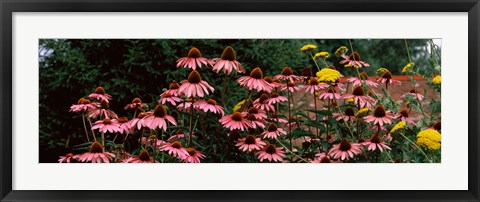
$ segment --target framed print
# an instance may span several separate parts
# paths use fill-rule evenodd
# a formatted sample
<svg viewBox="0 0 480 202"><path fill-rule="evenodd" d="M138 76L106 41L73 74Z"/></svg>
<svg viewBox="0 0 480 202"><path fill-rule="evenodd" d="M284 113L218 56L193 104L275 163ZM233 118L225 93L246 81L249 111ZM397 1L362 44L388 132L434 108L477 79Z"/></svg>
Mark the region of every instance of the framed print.
<svg viewBox="0 0 480 202"><path fill-rule="evenodd" d="M282 200L301 201L326 200L351 201L382 200L410 201L425 200L478 201L478 46L478 1L422 1L408 2L386 1L255 1L127 1L2 1L1 71L1 193L2 201L105 200L141 201L259 201Z"/></svg>

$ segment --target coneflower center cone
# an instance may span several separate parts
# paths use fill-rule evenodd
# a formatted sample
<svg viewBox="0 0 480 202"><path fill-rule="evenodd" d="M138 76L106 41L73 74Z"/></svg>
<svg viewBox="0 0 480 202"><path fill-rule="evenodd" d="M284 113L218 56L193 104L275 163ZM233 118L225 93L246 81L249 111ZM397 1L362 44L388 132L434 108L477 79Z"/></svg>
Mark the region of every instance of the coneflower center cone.
<svg viewBox="0 0 480 202"><path fill-rule="evenodd" d="M196 154L196 150L193 148L187 148L187 151L190 156L192 156Z"/></svg>
<svg viewBox="0 0 480 202"><path fill-rule="evenodd" d="M78 102L78 104L90 104L91 103L89 99L81 98L80 98Z"/></svg>
<svg viewBox="0 0 480 202"><path fill-rule="evenodd" d="M381 142L381 140L379 136L375 134L371 137L370 141L373 143L377 143L377 144Z"/></svg>
<svg viewBox="0 0 480 202"><path fill-rule="evenodd" d="M257 120L255 116L251 114L248 114L247 116L247 120L253 121Z"/></svg>
<svg viewBox="0 0 480 202"><path fill-rule="evenodd" d="M347 151L351 149L351 145L347 140L343 139L342 140L340 143L340 150L345 151Z"/></svg>
<svg viewBox="0 0 480 202"><path fill-rule="evenodd" d="M273 79L268 76L265 76L264 79L267 83L273 83Z"/></svg>
<svg viewBox="0 0 480 202"><path fill-rule="evenodd" d="M268 131L271 132L277 131L277 125L274 123L270 123L268 127Z"/></svg>
<svg viewBox="0 0 480 202"><path fill-rule="evenodd" d="M188 53L188 57L193 58L197 58L201 57L201 53L200 53L199 49L195 48L197 47L192 47L189 51Z"/></svg>
<svg viewBox="0 0 480 202"><path fill-rule="evenodd" d="M111 124L111 120L107 118L103 119L103 124L107 124L105 125Z"/></svg>
<svg viewBox="0 0 480 202"><path fill-rule="evenodd" d="M308 67L304 67L303 71L302 72L302 76L311 77L313 75L311 69Z"/></svg>
<svg viewBox="0 0 480 202"><path fill-rule="evenodd" d="M361 59L360 58L360 54L357 52L353 52L349 57L350 60L360 61Z"/></svg>
<svg viewBox="0 0 480 202"><path fill-rule="evenodd" d="M146 115L146 113L142 112L138 114L137 118L140 119L144 118Z"/></svg>
<svg viewBox="0 0 480 202"><path fill-rule="evenodd" d="M350 116L354 116L355 114L354 110L352 108L348 108L344 111L345 115Z"/></svg>
<svg viewBox="0 0 480 202"><path fill-rule="evenodd" d="M375 108L373 116L374 115L375 117L379 117L379 118L387 116L386 115L386 113L383 107L381 106L379 106Z"/></svg>
<svg viewBox="0 0 480 202"><path fill-rule="evenodd" d="M251 71L250 76L251 77L257 79L261 79L263 78L263 74L262 70L258 67L256 68L255 68Z"/></svg>
<svg viewBox="0 0 480 202"><path fill-rule="evenodd" d="M405 110L401 110L400 113L402 116L403 117L408 118L409 116L408 110L404 109Z"/></svg>
<svg viewBox="0 0 480 202"><path fill-rule="evenodd" d="M182 146L181 142L177 141L175 141L172 143L172 147L178 149L182 147Z"/></svg>
<svg viewBox="0 0 480 202"><path fill-rule="evenodd" d="M142 103L141 99L137 97L133 99L132 102L133 103Z"/></svg>
<svg viewBox="0 0 480 202"><path fill-rule="evenodd" d="M287 76L293 75L293 70L289 67L285 67L282 69L282 73L280 74Z"/></svg>
<svg viewBox="0 0 480 202"><path fill-rule="evenodd" d="M359 76L360 76L360 79L365 80L369 79L368 78L368 77L367 73L363 72L361 72Z"/></svg>
<svg viewBox="0 0 480 202"><path fill-rule="evenodd" d="M259 112L257 108L255 107L251 107L248 109L248 113L253 114L258 114Z"/></svg>
<svg viewBox="0 0 480 202"><path fill-rule="evenodd" d="M120 117L117 119L119 123L125 123L129 121L127 117Z"/></svg>
<svg viewBox="0 0 480 202"><path fill-rule="evenodd" d="M417 93L415 89L412 88L410 91L410 93Z"/></svg>
<svg viewBox="0 0 480 202"><path fill-rule="evenodd" d="M154 110L154 116L157 117L162 117L166 116L166 112L165 108L161 105L157 105Z"/></svg>
<svg viewBox="0 0 480 202"><path fill-rule="evenodd" d="M96 88L95 91L96 94L103 94L101 95L105 94L105 92L104 88L99 86L99 87Z"/></svg>
<svg viewBox="0 0 480 202"><path fill-rule="evenodd" d="M359 86L355 87L352 94L356 96L364 96L365 94L363 87Z"/></svg>
<svg viewBox="0 0 480 202"><path fill-rule="evenodd" d="M324 157L320 159L320 163L331 163L331 161L328 157Z"/></svg>
<svg viewBox="0 0 480 202"><path fill-rule="evenodd" d="M144 150L139 154L138 158L143 161L149 161L150 159L149 153L145 150Z"/></svg>
<svg viewBox="0 0 480 202"><path fill-rule="evenodd" d="M295 87L295 83L291 82L288 82L287 85L289 87Z"/></svg>
<svg viewBox="0 0 480 202"><path fill-rule="evenodd" d="M252 135L248 135L245 140L245 143L248 144L255 144L256 142L255 137Z"/></svg>
<svg viewBox="0 0 480 202"><path fill-rule="evenodd" d="M103 147L100 142L95 141L90 147L90 152L93 153L102 153L103 151Z"/></svg>
<svg viewBox="0 0 480 202"><path fill-rule="evenodd" d="M309 81L309 85L318 85L319 84L317 79L313 77L311 77Z"/></svg>
<svg viewBox="0 0 480 202"><path fill-rule="evenodd" d="M224 50L221 56L222 59L225 60L233 61L236 60L236 53L232 47L231 46L227 46Z"/></svg>
<svg viewBox="0 0 480 202"><path fill-rule="evenodd" d="M176 89L178 89L180 86L178 82L171 82L169 85L169 89L171 90Z"/></svg>
<svg viewBox="0 0 480 202"><path fill-rule="evenodd" d="M389 79L393 78L392 77L392 74L388 71L382 74L382 78Z"/></svg>
<svg viewBox="0 0 480 202"><path fill-rule="evenodd" d="M263 93L265 94L262 94L259 101L261 102L259 103L263 103L266 99L267 101L268 97L267 94Z"/></svg>
<svg viewBox="0 0 480 202"><path fill-rule="evenodd" d="M265 151L270 154L275 154L276 153L276 149L274 145L273 144L269 144L266 148Z"/></svg>
<svg viewBox="0 0 480 202"><path fill-rule="evenodd" d="M207 102L208 103L212 105L216 105L217 103L214 99L211 99L207 100Z"/></svg>
<svg viewBox="0 0 480 202"><path fill-rule="evenodd" d="M188 78L188 82L190 83L194 83L195 84L200 83L201 79L201 77L198 71L194 70L189 74Z"/></svg>
<svg viewBox="0 0 480 202"><path fill-rule="evenodd" d="M437 121L434 125L434 127L437 131L441 130L441 121Z"/></svg>
<svg viewBox="0 0 480 202"><path fill-rule="evenodd" d="M109 109L109 105L105 100L101 100L100 103L101 107L104 109Z"/></svg>
<svg viewBox="0 0 480 202"><path fill-rule="evenodd" d="M242 116L240 112L234 112L232 115L232 120L237 121L242 121Z"/></svg>

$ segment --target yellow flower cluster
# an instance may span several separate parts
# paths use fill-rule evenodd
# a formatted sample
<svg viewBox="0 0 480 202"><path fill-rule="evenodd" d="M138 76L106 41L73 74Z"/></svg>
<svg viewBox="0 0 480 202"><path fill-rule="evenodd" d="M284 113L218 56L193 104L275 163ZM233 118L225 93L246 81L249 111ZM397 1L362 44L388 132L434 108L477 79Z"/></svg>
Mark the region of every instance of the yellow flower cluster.
<svg viewBox="0 0 480 202"><path fill-rule="evenodd" d="M441 146L441 135L437 130L431 129L427 129L422 131L417 134L417 141L416 143L420 146L424 147L430 150L439 150Z"/></svg>
<svg viewBox="0 0 480 202"><path fill-rule="evenodd" d="M390 133L393 134L398 131L402 129L406 126L406 122L404 121L402 121L398 123L391 129Z"/></svg>
<svg viewBox="0 0 480 202"><path fill-rule="evenodd" d="M371 111L373 110L369 108L363 108L359 110L358 110L356 114L355 115L356 118L361 118L365 116Z"/></svg>
<svg viewBox="0 0 480 202"><path fill-rule="evenodd" d="M440 85L441 83L441 76L437 76L432 79L432 83L436 85Z"/></svg>
<svg viewBox="0 0 480 202"><path fill-rule="evenodd" d="M317 46L312 44L308 44L304 46L300 49L302 52L310 52L317 48Z"/></svg>
<svg viewBox="0 0 480 202"><path fill-rule="evenodd" d="M316 53L314 56L314 59L323 58L324 58L324 59L329 57L329 53L327 52L318 52L320 53Z"/></svg>
<svg viewBox="0 0 480 202"><path fill-rule="evenodd" d="M360 67L357 65L346 64L345 66L344 64L344 67L350 69L355 69L353 68L357 69Z"/></svg>
<svg viewBox="0 0 480 202"><path fill-rule="evenodd" d="M404 67L402 70L402 73L405 74L409 70L416 64L412 62L411 62L409 63L405 66Z"/></svg>
<svg viewBox="0 0 480 202"><path fill-rule="evenodd" d="M340 75L340 73L339 71L328 68L324 68L322 69L316 73L317 79L318 77L318 82L322 82L331 83L335 82L339 79Z"/></svg>
<svg viewBox="0 0 480 202"><path fill-rule="evenodd" d="M343 55L345 55L348 50L349 49L345 46L343 46L339 47L335 52L335 55L339 57Z"/></svg>
<svg viewBox="0 0 480 202"><path fill-rule="evenodd" d="M377 74L378 75L382 75L386 72L389 72L389 70L385 68L379 68L379 70L378 68L376 72Z"/></svg>
<svg viewBox="0 0 480 202"><path fill-rule="evenodd" d="M236 104L233 109L233 112L238 112L241 108L244 103L245 103L246 99L245 99L241 101Z"/></svg>
<svg viewBox="0 0 480 202"><path fill-rule="evenodd" d="M354 98L348 98L347 101L349 103L353 103L354 102Z"/></svg>

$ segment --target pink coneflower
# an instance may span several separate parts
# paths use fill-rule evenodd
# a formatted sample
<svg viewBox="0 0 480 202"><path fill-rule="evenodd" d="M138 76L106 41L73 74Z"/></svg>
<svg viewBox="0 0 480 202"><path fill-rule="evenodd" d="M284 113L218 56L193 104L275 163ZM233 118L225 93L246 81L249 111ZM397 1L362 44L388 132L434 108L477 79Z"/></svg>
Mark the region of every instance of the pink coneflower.
<svg viewBox="0 0 480 202"><path fill-rule="evenodd" d="M313 93L320 91L318 90L322 90L321 89L319 85L317 77L310 77L310 79L309 79L307 84L308 84L305 89L306 93L315 94Z"/></svg>
<svg viewBox="0 0 480 202"><path fill-rule="evenodd" d="M399 112L399 113L392 117L396 119L401 119L401 121L404 121L413 125L416 125L414 121L413 120L409 118L409 114L407 109L404 109Z"/></svg>
<svg viewBox="0 0 480 202"><path fill-rule="evenodd" d="M157 102L164 105L168 102L169 103L173 106L177 106L177 102L182 102L182 99L179 98L172 95L168 93L163 93L165 94L162 94L160 98Z"/></svg>
<svg viewBox="0 0 480 202"><path fill-rule="evenodd" d="M311 68L307 67L303 67L305 68L302 71L301 76L303 79L303 83L308 84L308 82L311 78L313 75Z"/></svg>
<svg viewBox="0 0 480 202"><path fill-rule="evenodd" d="M355 120L355 113L353 109L351 108L346 108L343 114L343 116L339 113L338 112L332 113L334 119L335 117L337 121L342 120L347 121L351 121Z"/></svg>
<svg viewBox="0 0 480 202"><path fill-rule="evenodd" d="M94 99L104 100L104 101L108 103L110 99L111 100L112 99L111 95L105 93L105 91L103 87L100 86L96 88L95 92L89 95L89 98Z"/></svg>
<svg viewBox="0 0 480 202"><path fill-rule="evenodd" d="M250 90L256 90L257 92L264 91L268 92L269 93L271 92L273 87L267 82L263 79L263 74L262 70L258 67L256 68L255 68L251 71L250 76L244 76L240 77L237 81L240 85L246 87Z"/></svg>
<svg viewBox="0 0 480 202"><path fill-rule="evenodd" d="M381 150L379 151L382 152L383 152L383 149L390 150L392 149L384 142L381 139L378 135L374 134L373 134L371 138L368 140L360 144L366 146L369 151L374 151L377 149Z"/></svg>
<svg viewBox="0 0 480 202"><path fill-rule="evenodd" d="M153 159L151 159L148 151L144 150L137 156L139 157L131 157L125 160L124 163L154 163Z"/></svg>
<svg viewBox="0 0 480 202"><path fill-rule="evenodd" d="M267 76L265 76L264 79L267 83L269 83L272 87L277 89L278 88L282 87L284 85L277 79L272 79L271 77Z"/></svg>
<svg viewBox="0 0 480 202"><path fill-rule="evenodd" d="M195 102L199 109L203 110L205 112L211 112L217 114L221 114L219 115L224 116L224 110L222 106L217 105L217 103L214 99L210 99L206 101L202 100L199 100Z"/></svg>
<svg viewBox="0 0 480 202"><path fill-rule="evenodd" d="M142 107L144 104L140 98L137 97L133 99L131 103L126 105L124 108L126 110L131 109L135 109L142 110Z"/></svg>
<svg viewBox="0 0 480 202"><path fill-rule="evenodd" d="M293 70L289 67L284 67L282 70L281 74L274 76L274 79L277 79L287 81L294 83L297 81L300 81L302 78L298 76L294 75L294 74Z"/></svg>
<svg viewBox="0 0 480 202"><path fill-rule="evenodd" d="M284 88L283 86L281 90L284 91L288 91L292 93L296 92L300 90L300 88L295 85L296 84L292 82L288 82L286 86L285 84Z"/></svg>
<svg viewBox="0 0 480 202"><path fill-rule="evenodd" d="M182 93L178 92L178 89L180 88L180 84L176 81L172 81L169 85L169 89L164 92L159 96L162 96L164 94L169 94L173 96L178 96Z"/></svg>
<svg viewBox="0 0 480 202"><path fill-rule="evenodd" d="M177 60L177 64L176 66L177 68L181 67L188 68L195 70L197 67L200 68L202 67L202 64L206 66L213 66L212 62L209 60L205 58L201 57L201 53L197 48L193 47L189 50L187 57L183 57Z"/></svg>
<svg viewBox="0 0 480 202"><path fill-rule="evenodd" d="M99 142L95 141L90 147L90 151L85 153L76 155L72 157L72 158L77 160L81 162L104 163L108 163L115 158L115 154L103 151L103 147Z"/></svg>
<svg viewBox="0 0 480 202"><path fill-rule="evenodd" d="M106 118L102 120L100 120L95 122L92 128L92 130L96 130L97 129L101 132L105 133L109 132L110 133L121 132L120 126L117 120L115 119L110 119Z"/></svg>
<svg viewBox="0 0 480 202"><path fill-rule="evenodd" d="M122 134L126 134L133 133L133 129L130 122L127 117L120 117L117 119L119 126L119 131Z"/></svg>
<svg viewBox="0 0 480 202"><path fill-rule="evenodd" d="M239 112L234 112L233 114L227 115L220 118L219 121L224 127L229 129L232 130L238 129L239 130L244 131L248 129L251 125L249 121L243 117L241 113Z"/></svg>
<svg viewBox="0 0 480 202"><path fill-rule="evenodd" d="M269 98L268 98L267 94L263 93L265 94L263 94L253 102L253 106L259 109L261 109L265 111L275 111L275 107L271 104L267 103L269 102Z"/></svg>
<svg viewBox="0 0 480 202"><path fill-rule="evenodd" d="M312 163L332 163L331 157L330 154L325 153L327 152L321 152L323 153L319 153L315 154L315 159L310 162Z"/></svg>
<svg viewBox="0 0 480 202"><path fill-rule="evenodd" d="M252 114L248 113L246 116L246 118L249 124L249 127L254 129L259 128L265 128L265 125L263 120L259 119L258 119Z"/></svg>
<svg viewBox="0 0 480 202"><path fill-rule="evenodd" d="M132 119L130 122L130 127L136 128L135 127L139 130L143 127L144 120L143 118L148 114L154 113L152 112L142 112L138 114L137 118Z"/></svg>
<svg viewBox="0 0 480 202"><path fill-rule="evenodd" d="M282 135L286 135L287 134L282 128L278 128L276 124L275 123L271 123L268 125L268 129L261 134L264 138L276 139L278 137Z"/></svg>
<svg viewBox="0 0 480 202"><path fill-rule="evenodd" d="M376 100L365 94L363 87L364 86L356 86L353 91L352 94L347 94L343 95L343 98L346 99L353 98L354 100L354 104L359 106L361 108L367 107L370 108L376 103Z"/></svg>
<svg viewBox="0 0 480 202"><path fill-rule="evenodd" d="M245 151L260 150L267 144L259 138L252 135L248 135L248 136L244 138L240 138L235 146L239 147L240 150Z"/></svg>
<svg viewBox="0 0 480 202"><path fill-rule="evenodd" d="M337 100L341 98L341 95L337 93L336 93L335 89L329 89L328 91L321 94L320 95L318 98L322 100Z"/></svg>
<svg viewBox="0 0 480 202"><path fill-rule="evenodd" d="M167 128L167 124L166 120L172 124L177 126L177 124L174 118L166 113L166 111L163 105L157 105L155 108L153 113L148 114L144 117L143 126L147 127L151 129L163 129L165 132Z"/></svg>
<svg viewBox="0 0 480 202"><path fill-rule="evenodd" d="M401 96L403 98L405 98L406 94L407 96L408 94L414 96L412 97L417 97L419 101L422 101L424 99L424 95L423 95L419 93L414 89L411 89L410 92L407 93Z"/></svg>
<svg viewBox="0 0 480 202"><path fill-rule="evenodd" d="M197 150L193 148L187 148L187 151L188 155L184 156L185 157L181 159L181 162L192 163L201 163L200 159L202 159L206 156L204 154Z"/></svg>
<svg viewBox="0 0 480 202"><path fill-rule="evenodd" d="M272 94L271 94L269 99L267 100L268 104L274 105L275 104L283 102L287 102L288 100L288 98L287 97L278 95L278 93L276 92L272 92Z"/></svg>
<svg viewBox="0 0 480 202"><path fill-rule="evenodd" d="M362 83L364 82L369 86L376 87L379 85L375 82L370 80L368 80L368 76L365 72L361 72L359 77L352 77L347 79L347 81L353 83L353 86L362 86Z"/></svg>
<svg viewBox="0 0 480 202"><path fill-rule="evenodd" d="M109 103L104 100L100 100L100 104L96 104L97 108L90 111L88 116L91 118L96 118L94 119L101 117L105 118L114 119L118 118L117 114L111 110L109 108Z"/></svg>
<svg viewBox="0 0 480 202"><path fill-rule="evenodd" d="M382 74L382 76L376 81L382 82L380 83L386 84L386 88L388 89L388 85L401 85L401 82L397 80L392 79L392 74L388 71L387 71Z"/></svg>
<svg viewBox="0 0 480 202"><path fill-rule="evenodd" d="M214 88L210 86L207 82L202 80L200 74L195 70L189 74L188 79L181 82L182 84L179 89L179 91L183 93L188 97L199 97L203 99L204 95L209 95L209 91L214 92Z"/></svg>
<svg viewBox="0 0 480 202"><path fill-rule="evenodd" d="M71 163L71 161L74 155L71 153L69 153L64 156L60 156L58 160L59 163Z"/></svg>
<svg viewBox="0 0 480 202"><path fill-rule="evenodd" d="M214 64L213 71L219 72L219 71L223 69L223 72L228 75L234 70L239 73L245 73L246 71L243 67L236 59L236 53L232 47L231 46L227 46L224 50L221 56L221 58L217 58L213 59Z"/></svg>
<svg viewBox="0 0 480 202"><path fill-rule="evenodd" d="M166 143L165 141L158 139L156 135L151 135L148 137L142 137L140 140L141 144L145 145L146 146L150 146L155 145L153 146L159 148Z"/></svg>
<svg viewBox="0 0 480 202"><path fill-rule="evenodd" d="M269 121L270 121L281 123L287 123L288 121L287 119L281 118L280 118L277 113L273 112L275 113L272 113L270 119L269 117Z"/></svg>
<svg viewBox="0 0 480 202"><path fill-rule="evenodd" d="M183 131L179 131L177 132L173 135L167 139L167 141L178 140L182 138L185 138L186 135L185 134ZM192 137L195 137L195 135L192 135Z"/></svg>
<svg viewBox="0 0 480 202"><path fill-rule="evenodd" d="M267 159L271 162L271 161L276 162L282 162L284 157L286 156L284 151L283 147L274 147L276 146L272 144L268 144L270 145L265 146L261 151L257 152L258 156L258 159L262 162Z"/></svg>
<svg viewBox="0 0 480 202"><path fill-rule="evenodd" d="M267 117L266 113L264 112L266 111L264 111L253 106L249 108L247 112L242 112L242 116L246 117L248 115L252 115L257 119L266 119Z"/></svg>
<svg viewBox="0 0 480 202"><path fill-rule="evenodd" d="M179 110L186 111L190 112L192 108L192 104L193 104L193 108L194 110L198 110L199 109L197 103L198 105L198 102L194 100L196 99L190 98L189 99L177 105L177 109Z"/></svg>
<svg viewBox="0 0 480 202"><path fill-rule="evenodd" d="M183 147L182 146L181 142L177 141L172 142L174 143L168 143L170 142L165 143L160 149L162 151L167 151L169 155L181 159L185 158L185 156L189 155L186 149Z"/></svg>
<svg viewBox="0 0 480 202"><path fill-rule="evenodd" d="M360 56L358 52L354 52L349 56L347 56L343 55L344 60L342 60L341 59L340 64L344 64L346 63L353 66L363 67L367 67L371 66L367 63L362 61L361 60Z"/></svg>
<svg viewBox="0 0 480 202"><path fill-rule="evenodd" d="M355 156L353 155L358 155L362 153L361 149L359 144L355 143L351 143L344 139L342 139L340 143L333 146L332 148L329 152L330 155L334 158L343 160L352 158Z"/></svg>
<svg viewBox="0 0 480 202"><path fill-rule="evenodd" d="M373 114L368 116L364 117L364 120L369 123L371 122L375 122L373 123L374 125L378 124L381 126L383 126L384 122L386 125L387 123L390 124L392 123L390 112L386 112L382 106L377 106L375 109Z"/></svg>
<svg viewBox="0 0 480 202"><path fill-rule="evenodd" d="M88 112L88 111L96 109L98 107L98 103L96 103L92 104L89 99L81 98L78 100L78 104L74 105L73 104L70 108L70 112Z"/></svg>

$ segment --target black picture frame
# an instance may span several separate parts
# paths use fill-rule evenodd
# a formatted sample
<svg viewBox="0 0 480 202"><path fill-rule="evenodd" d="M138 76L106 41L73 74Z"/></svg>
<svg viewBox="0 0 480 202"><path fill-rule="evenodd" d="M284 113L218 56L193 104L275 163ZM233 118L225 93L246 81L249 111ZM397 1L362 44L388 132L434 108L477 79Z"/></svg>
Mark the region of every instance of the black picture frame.
<svg viewBox="0 0 480 202"><path fill-rule="evenodd" d="M478 78L480 78L479 63L479 16L480 6L478 0L342 0L258 0L254 1L246 0L234 0L230 1L214 0L145 0L139 1L129 0L0 0L1 20L0 44L1 50L0 60L1 64L0 73L1 77L0 88L0 152L0 198L4 201L117 201L262 201L367 201L377 200L384 201L390 200L395 201L479 201L479 145L478 130L479 122L478 115L479 97ZM207 191L58 191L34 191L12 190L12 109L13 103L12 92L12 17L13 12L468 12L468 108L468 146L469 152L468 161L468 190L462 191L356 191Z"/></svg>

